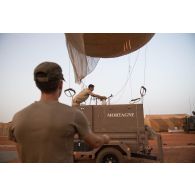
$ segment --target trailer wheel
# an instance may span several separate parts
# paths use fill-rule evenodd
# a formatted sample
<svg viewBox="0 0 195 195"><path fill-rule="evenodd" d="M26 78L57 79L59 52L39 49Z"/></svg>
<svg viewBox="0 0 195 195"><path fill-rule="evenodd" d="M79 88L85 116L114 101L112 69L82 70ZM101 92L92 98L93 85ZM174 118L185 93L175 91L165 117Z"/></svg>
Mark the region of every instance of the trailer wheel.
<svg viewBox="0 0 195 195"><path fill-rule="evenodd" d="M109 147L111 148L106 148L100 151L97 156L96 158L96 162L99 163L122 163L124 159L123 160L123 156L122 153L118 150L114 148Z"/></svg>

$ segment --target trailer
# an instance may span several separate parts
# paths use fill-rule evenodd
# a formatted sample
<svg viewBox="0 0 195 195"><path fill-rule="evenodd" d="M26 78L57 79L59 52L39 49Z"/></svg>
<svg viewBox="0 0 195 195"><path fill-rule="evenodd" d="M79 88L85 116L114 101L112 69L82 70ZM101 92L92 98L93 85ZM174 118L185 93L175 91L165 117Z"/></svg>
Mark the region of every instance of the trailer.
<svg viewBox="0 0 195 195"><path fill-rule="evenodd" d="M140 158L153 160L163 162L163 156L162 143L161 136L150 128L144 125L143 104L123 104L119 105L85 105L78 107L86 116L88 119L90 127L94 133L99 135L103 134L107 134L110 138L110 142L99 147L100 148L93 149L87 145L84 141L79 138L75 139L74 146L74 155L75 161L85 159L90 159L94 160L98 163L120 163L128 161L134 158ZM158 152L157 156L152 156L151 153L152 148L149 145L148 140L151 135L156 139L157 144L158 148Z"/></svg>

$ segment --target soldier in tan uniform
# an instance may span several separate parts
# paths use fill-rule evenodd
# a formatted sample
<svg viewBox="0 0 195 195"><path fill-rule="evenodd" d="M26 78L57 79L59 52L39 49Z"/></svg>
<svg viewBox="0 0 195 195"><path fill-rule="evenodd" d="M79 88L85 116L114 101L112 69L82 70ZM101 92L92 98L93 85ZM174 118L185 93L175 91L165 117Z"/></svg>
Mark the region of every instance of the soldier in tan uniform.
<svg viewBox="0 0 195 195"><path fill-rule="evenodd" d="M74 137L76 133L88 144L93 147L98 147L105 143L108 143L109 137L105 135L101 136L95 135L91 130L85 115L80 110L61 103L58 100L61 94L64 80L61 67L57 64L52 62L43 62L36 67L34 71L34 78L36 85L41 90L41 96L39 101L36 101L14 115L10 129L10 139L16 142L21 163L22 162L73 162L73 155Z"/></svg>
<svg viewBox="0 0 195 195"><path fill-rule="evenodd" d="M97 94L95 94L93 93L94 89L94 85L91 84L88 86L89 87L83 90L77 95L73 98L72 106L78 106L83 102L85 102L88 98L90 94L92 97L95 97L101 100L105 100L108 98L105 96L101 96Z"/></svg>

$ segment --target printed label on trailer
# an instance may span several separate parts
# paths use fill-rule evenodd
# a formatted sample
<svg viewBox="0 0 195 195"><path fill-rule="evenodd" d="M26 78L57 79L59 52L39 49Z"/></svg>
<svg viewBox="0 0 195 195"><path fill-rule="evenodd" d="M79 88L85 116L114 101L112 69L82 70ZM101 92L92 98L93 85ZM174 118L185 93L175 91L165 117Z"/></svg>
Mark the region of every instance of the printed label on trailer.
<svg viewBox="0 0 195 195"><path fill-rule="evenodd" d="M112 118L126 118L130 117L131 118L135 116L135 113L109 113L108 112L107 117Z"/></svg>

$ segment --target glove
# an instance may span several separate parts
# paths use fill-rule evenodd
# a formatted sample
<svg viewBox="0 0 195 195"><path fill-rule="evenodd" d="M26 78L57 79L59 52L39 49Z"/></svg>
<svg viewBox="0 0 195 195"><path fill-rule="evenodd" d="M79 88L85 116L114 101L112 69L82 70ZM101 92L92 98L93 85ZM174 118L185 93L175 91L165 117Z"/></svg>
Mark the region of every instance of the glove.
<svg viewBox="0 0 195 195"><path fill-rule="evenodd" d="M100 100L103 101L101 100L106 100L108 98L105 96L101 96Z"/></svg>

